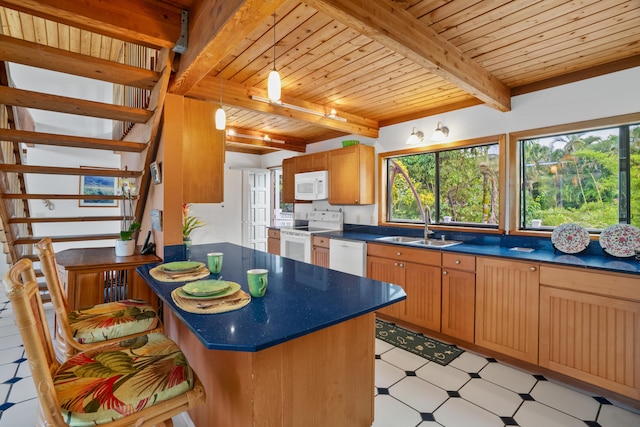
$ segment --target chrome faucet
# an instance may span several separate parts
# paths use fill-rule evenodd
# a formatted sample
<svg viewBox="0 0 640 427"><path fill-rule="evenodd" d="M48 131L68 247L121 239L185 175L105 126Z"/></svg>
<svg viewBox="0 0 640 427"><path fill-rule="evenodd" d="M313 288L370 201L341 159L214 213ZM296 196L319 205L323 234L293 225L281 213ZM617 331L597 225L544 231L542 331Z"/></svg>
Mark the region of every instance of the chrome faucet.
<svg viewBox="0 0 640 427"><path fill-rule="evenodd" d="M433 234L433 231L429 230L429 225L431 222L431 215L429 206L425 206L425 213L424 217L425 222L424 235L424 239L425 241L429 240L429 235Z"/></svg>

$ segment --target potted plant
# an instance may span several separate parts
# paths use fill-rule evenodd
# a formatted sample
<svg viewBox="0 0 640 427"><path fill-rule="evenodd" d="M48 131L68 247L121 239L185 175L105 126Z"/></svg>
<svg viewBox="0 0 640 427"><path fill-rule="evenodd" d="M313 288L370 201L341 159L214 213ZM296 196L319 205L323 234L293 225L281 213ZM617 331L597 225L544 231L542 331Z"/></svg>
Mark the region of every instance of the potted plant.
<svg viewBox="0 0 640 427"><path fill-rule="evenodd" d="M182 211L182 229L183 241L185 245L187 250L189 250L191 245L191 235L194 230L198 228L202 227L206 224L197 217L190 214L190 204L183 204Z"/></svg>
<svg viewBox="0 0 640 427"><path fill-rule="evenodd" d="M141 226L140 222L136 221L133 217L134 212L133 208L132 197L135 193L135 188L128 178L121 178L119 181L119 192L123 200L123 214L122 227L120 233L120 239L116 240L116 256L131 256L135 252L136 242L133 235L139 230Z"/></svg>

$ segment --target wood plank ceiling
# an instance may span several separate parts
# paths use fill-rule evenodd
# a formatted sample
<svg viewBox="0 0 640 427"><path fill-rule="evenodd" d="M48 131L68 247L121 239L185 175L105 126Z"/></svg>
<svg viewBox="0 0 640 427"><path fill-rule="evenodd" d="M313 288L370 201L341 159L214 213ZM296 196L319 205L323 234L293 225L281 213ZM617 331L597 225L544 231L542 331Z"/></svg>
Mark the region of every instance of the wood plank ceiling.
<svg viewBox="0 0 640 427"><path fill-rule="evenodd" d="M221 95L227 115L227 127L254 139L227 136L227 150L260 153L281 149L304 151L305 144L352 133L375 138L380 127L483 103L502 111L509 111L511 96L640 65L640 0L524 1L500 0L270 0L182 1L114 0L130 7L129 13L136 14L136 6L147 5L145 20L157 16L157 29L171 28L159 35L147 28L150 35L140 43L154 47L166 47L176 41L180 22L166 22L167 10L179 17L179 9L189 9L189 49L177 58L171 92L218 103ZM121 32L115 19L102 27L94 22L102 18L96 13L84 25L81 18L68 18L71 0L39 1L0 0L1 33L17 38L112 61L116 60L122 41L137 37L130 20L123 19ZM282 101L300 108L273 105L252 99L252 95L266 97L267 77L274 63L274 35L275 39L275 62L282 79ZM333 109L346 122L324 117ZM64 14L51 10L61 4ZM31 4L44 3L48 8L38 8ZM268 134L272 142L260 139ZM83 15L78 6L73 13ZM26 10L45 19L18 10ZM275 34L272 14L275 10Z"/></svg>

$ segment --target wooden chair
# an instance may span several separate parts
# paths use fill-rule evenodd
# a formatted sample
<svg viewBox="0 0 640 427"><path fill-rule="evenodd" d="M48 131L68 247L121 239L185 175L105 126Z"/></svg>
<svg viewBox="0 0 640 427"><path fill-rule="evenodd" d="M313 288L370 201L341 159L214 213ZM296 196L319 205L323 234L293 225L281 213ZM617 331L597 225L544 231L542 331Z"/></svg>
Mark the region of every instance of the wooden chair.
<svg viewBox="0 0 640 427"><path fill-rule="evenodd" d="M15 316L15 322L21 334L40 404L37 426L85 426L102 425L110 427L139 426L172 426L171 417L205 402L205 394L203 386L189 365L184 355L174 342L161 333L139 336L106 345L78 354L61 364L56 359L32 261L28 259L21 259L9 271L3 279Z"/></svg>
<svg viewBox="0 0 640 427"><path fill-rule="evenodd" d="M156 332L162 332L162 326L156 311L146 301L129 299L120 301L98 304L94 306L71 311L68 302L57 267L51 239L47 237L36 243L35 247L38 254L49 292L56 314L57 321L55 347L58 356L61 360L66 359L81 351L86 351L106 343L119 341L124 337L149 334Z"/></svg>

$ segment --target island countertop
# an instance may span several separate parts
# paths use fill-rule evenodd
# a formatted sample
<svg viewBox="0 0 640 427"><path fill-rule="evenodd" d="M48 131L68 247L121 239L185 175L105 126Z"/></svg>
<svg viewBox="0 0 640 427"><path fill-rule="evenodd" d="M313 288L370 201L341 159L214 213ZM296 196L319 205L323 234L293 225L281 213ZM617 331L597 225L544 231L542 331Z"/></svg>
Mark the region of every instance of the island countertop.
<svg viewBox="0 0 640 427"><path fill-rule="evenodd" d="M256 352L359 316L405 299L406 295L400 286L356 276L228 243L215 243L191 247L191 260L206 262L206 253L211 252L224 252L223 265L220 275L225 280L239 283L244 291L248 292L246 271L253 268L263 268L269 270L267 292L263 298L253 298L247 306L231 312L215 314L193 314L180 309L171 298L171 292L186 282L167 283L155 280L149 272L156 264L141 266L136 269L164 303L164 309L172 310L198 338L207 349ZM209 278L218 278L218 274L211 274Z"/></svg>

